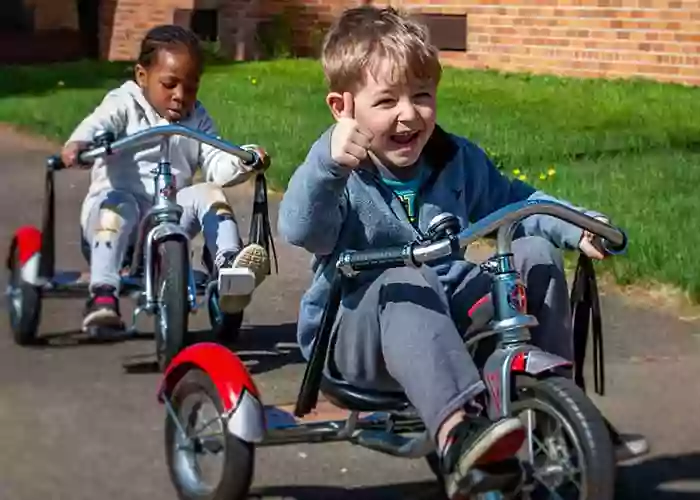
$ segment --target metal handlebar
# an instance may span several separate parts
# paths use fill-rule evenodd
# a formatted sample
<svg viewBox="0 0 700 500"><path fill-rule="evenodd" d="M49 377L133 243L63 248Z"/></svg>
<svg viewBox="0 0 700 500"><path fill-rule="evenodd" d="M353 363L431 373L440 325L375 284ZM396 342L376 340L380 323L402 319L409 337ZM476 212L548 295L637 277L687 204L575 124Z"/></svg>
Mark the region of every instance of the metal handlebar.
<svg viewBox="0 0 700 500"><path fill-rule="evenodd" d="M177 135L193 139L235 156L242 160L245 164L257 170L265 167L260 157L255 151L251 151L218 138L181 125L170 124L153 127L119 139L115 141L105 140L99 145L79 153L79 162L89 164L98 158L110 155L126 148L143 144L157 137L165 137ZM48 163L48 167L53 170L59 170L65 167L60 160L52 156L53 160Z"/></svg>
<svg viewBox="0 0 700 500"><path fill-rule="evenodd" d="M627 245L627 236L622 230L576 210L558 202L539 200L528 200L507 205L478 221L460 233L454 238L444 238L428 244L410 243L406 245L378 250L356 251L343 252L338 259L337 266L345 275L352 275L363 269L376 269L401 266L414 266L447 257L454 254L456 248L463 249L476 240L498 230L497 241L497 251L500 255L509 253L516 225L524 218L537 214L554 216L599 236L603 239L604 248L609 254L623 253Z"/></svg>

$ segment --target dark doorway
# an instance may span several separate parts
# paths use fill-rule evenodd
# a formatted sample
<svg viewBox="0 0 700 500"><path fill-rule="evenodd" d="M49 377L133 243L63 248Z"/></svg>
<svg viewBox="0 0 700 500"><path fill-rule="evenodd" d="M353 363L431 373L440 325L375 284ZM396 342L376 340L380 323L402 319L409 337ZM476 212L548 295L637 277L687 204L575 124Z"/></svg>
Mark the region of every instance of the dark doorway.
<svg viewBox="0 0 700 500"><path fill-rule="evenodd" d="M32 11L24 6L24 0L2 0L2 15L0 15L0 33L31 33L33 30L33 18Z"/></svg>
<svg viewBox="0 0 700 500"><path fill-rule="evenodd" d="M100 0L77 0L77 4L79 27L81 33L83 44L83 49L86 57L96 60L99 56L99 20Z"/></svg>

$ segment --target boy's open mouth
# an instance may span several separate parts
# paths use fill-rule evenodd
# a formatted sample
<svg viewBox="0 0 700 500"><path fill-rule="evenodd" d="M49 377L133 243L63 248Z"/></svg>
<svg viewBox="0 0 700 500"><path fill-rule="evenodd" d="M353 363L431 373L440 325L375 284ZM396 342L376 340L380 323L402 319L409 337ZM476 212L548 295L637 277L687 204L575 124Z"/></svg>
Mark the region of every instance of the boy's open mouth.
<svg viewBox="0 0 700 500"><path fill-rule="evenodd" d="M407 132L396 134L391 134L391 140L396 143L403 146L410 145L419 137L420 133L418 130L413 132Z"/></svg>

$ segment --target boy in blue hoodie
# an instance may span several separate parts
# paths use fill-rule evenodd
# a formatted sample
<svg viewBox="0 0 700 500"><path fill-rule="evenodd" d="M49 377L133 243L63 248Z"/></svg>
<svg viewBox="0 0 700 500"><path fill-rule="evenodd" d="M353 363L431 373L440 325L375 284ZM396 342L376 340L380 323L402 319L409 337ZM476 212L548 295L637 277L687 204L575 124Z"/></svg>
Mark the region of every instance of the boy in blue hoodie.
<svg viewBox="0 0 700 500"><path fill-rule="evenodd" d="M344 250L361 250L400 245L413 241L435 215L447 211L457 216L463 227L510 203L528 199L554 199L517 180L510 181L497 170L481 149L466 139L449 134L436 125L436 93L442 70L436 48L430 44L424 27L392 10L365 6L344 11L326 36L321 59L330 89L326 101L337 122L316 141L303 164L295 171L281 204L278 230L288 241L315 254L313 283L302 299L298 328L299 345L308 358L328 295L337 255ZM474 399L486 389L458 331L469 307L489 291L477 265L458 258L438 266L394 269L361 275L344 294L336 326L332 362L346 380L359 387L404 391L436 440L449 498L469 494L462 487L470 467L511 459L523 443L525 433L521 422L513 417L494 422L476 415ZM549 351L572 360L571 322L567 285L559 248L578 249L596 259L604 258L589 235L579 228L549 216L531 216L522 223L525 236L513 242L515 263L528 287L528 301L540 324L532 332L534 343Z"/></svg>

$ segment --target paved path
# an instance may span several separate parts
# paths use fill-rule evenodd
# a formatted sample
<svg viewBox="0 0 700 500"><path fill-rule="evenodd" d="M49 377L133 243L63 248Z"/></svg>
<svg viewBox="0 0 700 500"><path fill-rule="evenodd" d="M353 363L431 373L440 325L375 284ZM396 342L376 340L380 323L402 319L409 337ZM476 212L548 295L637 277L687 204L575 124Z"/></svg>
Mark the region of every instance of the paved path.
<svg viewBox="0 0 700 500"><path fill-rule="evenodd" d="M148 370L153 359L151 338L110 345L93 345L82 342L74 333L79 324L82 302L74 300L46 301L41 332L51 340L38 348L19 348L12 343L6 322L0 330L0 500L162 500L175 498L164 463L163 440L164 411L154 400L159 377ZM655 453L640 464L620 467L620 498L665 500L700 498L700 422L698 324L683 322L663 312L628 305L618 294L603 297L609 394L598 403L619 426L646 433L651 438ZM347 498L432 498L431 476L423 462L407 462L343 444L266 448L259 453L255 485L256 498L314 499ZM277 241L283 273L265 281L247 315L244 338L238 353L249 363L268 400L293 401L303 368L294 341L294 324L298 300L309 279L307 254ZM0 132L0 242L6 242L19 224L39 222L42 197L42 163L45 155L54 152L47 144ZM57 177L58 242L57 257L59 267L86 268L79 254L77 213L89 176L84 172L65 172ZM237 212L248 214L248 194L235 192ZM207 329L204 313L194 321L194 328ZM145 332L152 332L152 326L145 318L139 322Z"/></svg>

